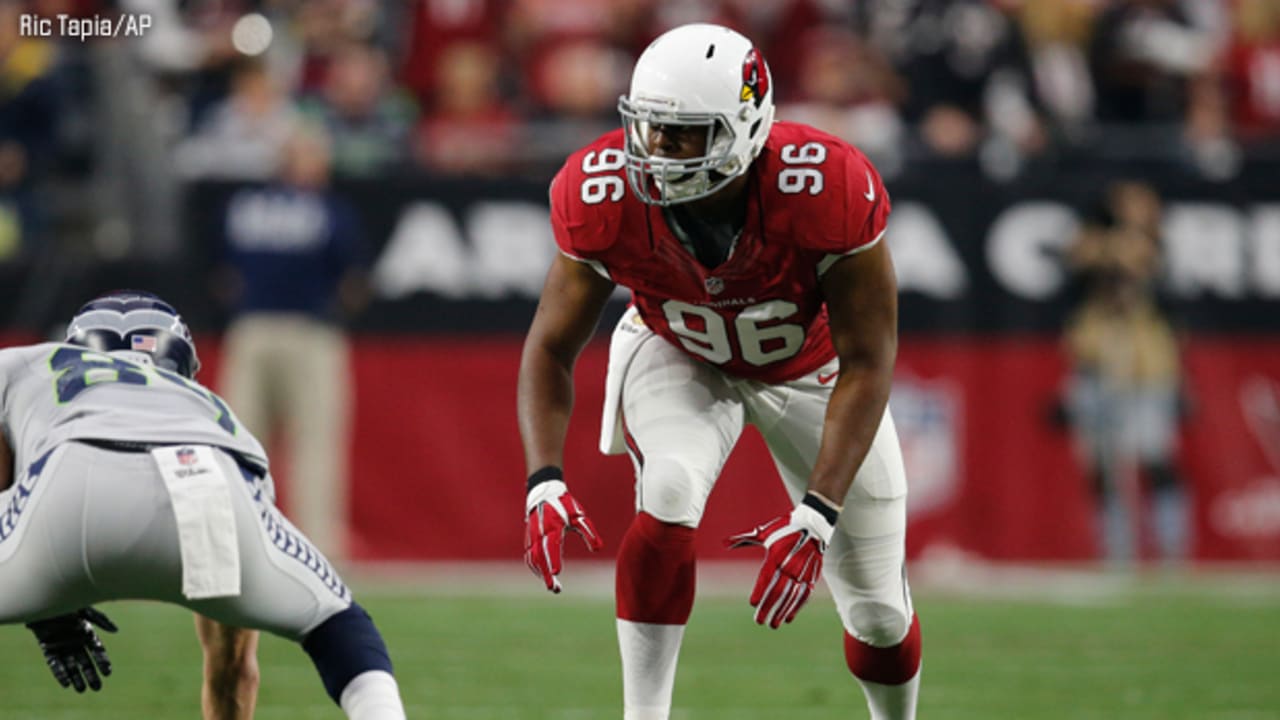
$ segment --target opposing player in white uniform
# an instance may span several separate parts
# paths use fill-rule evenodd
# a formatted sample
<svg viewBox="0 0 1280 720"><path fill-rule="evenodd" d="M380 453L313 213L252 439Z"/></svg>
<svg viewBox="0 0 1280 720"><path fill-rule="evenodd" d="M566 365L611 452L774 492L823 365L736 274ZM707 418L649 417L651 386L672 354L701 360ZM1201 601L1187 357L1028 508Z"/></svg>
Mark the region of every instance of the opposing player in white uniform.
<svg viewBox="0 0 1280 720"><path fill-rule="evenodd" d="M108 600L147 599L178 604L197 612L197 630L206 655L202 706L206 718L252 718L256 695L256 629L300 642L313 661L329 694L353 720L395 720L405 717L386 647L376 627L326 560L274 507L274 491L263 449L219 397L193 380L199 364L189 331L171 306L151 294L128 291L104 295L84 305L69 325L66 341L0 350L0 465L10 455L11 471L0 476L0 623L24 622L35 633L53 673L62 685L98 690L111 665L92 624L115 632L115 627L91 605Z"/></svg>

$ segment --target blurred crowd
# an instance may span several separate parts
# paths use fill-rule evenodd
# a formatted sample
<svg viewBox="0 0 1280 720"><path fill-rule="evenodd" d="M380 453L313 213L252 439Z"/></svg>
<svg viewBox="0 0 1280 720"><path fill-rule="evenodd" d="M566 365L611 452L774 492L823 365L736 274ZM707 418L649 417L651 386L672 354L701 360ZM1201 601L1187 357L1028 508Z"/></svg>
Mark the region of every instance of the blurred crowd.
<svg viewBox="0 0 1280 720"><path fill-rule="evenodd" d="M301 127L324 134L336 176L366 176L408 171L474 175L547 174L572 150L616 124L616 100L626 89L632 62L655 35L677 24L707 20L733 26L757 41L773 69L780 118L809 122L858 144L890 176L917 159L977 158L990 175L1010 179L1033 161L1083 153L1166 153L1184 156L1210 176L1228 177L1246 151L1280 146L1280 1L1257 0L0 0L0 258L41 224L31 190L46 175L138 177L127 193L162 197L183 180L214 178L260 180L274 176L284 147ZM143 36L94 42L21 36L17 18L32 11L46 16L148 13L153 23Z"/></svg>
<svg viewBox="0 0 1280 720"><path fill-rule="evenodd" d="M56 102L88 102L83 94L53 92L61 56L86 51L76 42L18 37L16 14L150 12L155 23L142 38L127 39L137 64L153 78L153 130L175 140L178 162L186 175L262 175L297 122L317 123L331 134L336 172L363 175L410 163L438 172L500 173L587 140L582 132L557 133L555 127L614 126L616 98L626 89L631 63L651 38L670 26L703 19L733 26L757 41L773 69L781 117L808 121L884 154L903 143L927 153L956 157L982 151L993 138L1028 156L1089 144L1101 126L1160 126L1190 141L1280 137L1280 3L1266 0L338 0L0 0L0 187L11 187L39 165L55 128Z"/></svg>

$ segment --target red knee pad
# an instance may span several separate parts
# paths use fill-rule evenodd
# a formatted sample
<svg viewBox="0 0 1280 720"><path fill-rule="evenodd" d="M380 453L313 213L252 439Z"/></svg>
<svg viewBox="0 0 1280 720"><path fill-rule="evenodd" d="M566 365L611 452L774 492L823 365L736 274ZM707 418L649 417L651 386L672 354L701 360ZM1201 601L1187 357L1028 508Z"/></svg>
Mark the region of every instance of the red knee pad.
<svg viewBox="0 0 1280 720"><path fill-rule="evenodd" d="M629 621L660 624L686 624L692 609L696 584L696 567L693 528L663 522L646 513L637 514L620 544L616 562L616 588L617 618Z"/></svg>
<svg viewBox="0 0 1280 720"><path fill-rule="evenodd" d="M882 648L868 645L845 632L844 645L846 661L852 674L861 680L888 685L902 684L914 677L919 670L922 648L921 634L918 617L914 615L906 637L898 645Z"/></svg>

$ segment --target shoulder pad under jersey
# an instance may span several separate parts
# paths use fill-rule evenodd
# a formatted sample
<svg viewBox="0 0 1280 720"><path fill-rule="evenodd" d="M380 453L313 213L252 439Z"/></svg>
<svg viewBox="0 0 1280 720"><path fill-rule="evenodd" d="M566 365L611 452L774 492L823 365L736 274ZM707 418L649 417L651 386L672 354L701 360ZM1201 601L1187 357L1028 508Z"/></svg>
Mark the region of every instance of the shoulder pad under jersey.
<svg viewBox="0 0 1280 720"><path fill-rule="evenodd" d="M862 153L844 140L804 124L777 122L757 162L768 233L772 236L783 237L800 246L833 254L847 254L872 244L883 234L890 210L890 200L879 173Z"/></svg>
<svg viewBox="0 0 1280 720"><path fill-rule="evenodd" d="M591 258L615 244L622 233L624 205L634 200L627 184L622 129L606 134L569 156L550 184L551 221L556 242L562 252L577 258Z"/></svg>

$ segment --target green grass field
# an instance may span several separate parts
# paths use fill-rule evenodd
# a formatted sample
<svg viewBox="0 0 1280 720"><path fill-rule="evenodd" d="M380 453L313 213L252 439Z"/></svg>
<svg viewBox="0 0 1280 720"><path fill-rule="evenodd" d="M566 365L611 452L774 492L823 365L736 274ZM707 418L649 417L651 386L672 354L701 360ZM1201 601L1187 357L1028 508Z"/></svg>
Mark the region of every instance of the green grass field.
<svg viewBox="0 0 1280 720"><path fill-rule="evenodd" d="M1280 591L1272 578L1253 576L1245 593L1228 580L1138 582L1098 593L1067 592L1036 584L1033 592L970 594L918 587L917 602L926 638L921 718L990 719L1262 720L1280 718ZM482 588L436 592L411 586L353 582L356 593L387 635L410 717L456 720L579 720L621 717L619 663L614 643L612 604L601 587L575 596L571 591L560 597L522 592L510 597ZM771 632L751 623L744 584L739 598L731 586L700 598L687 634L677 682L673 720L841 720L867 717L860 692L844 668L839 635L829 598L816 597L793 625ZM102 693L79 696L56 685L25 628L0 627L0 720L73 720L198 718L199 656L187 612L146 602L102 605L123 630L106 638L116 669ZM259 719L339 718L301 649L278 639L264 637Z"/></svg>

